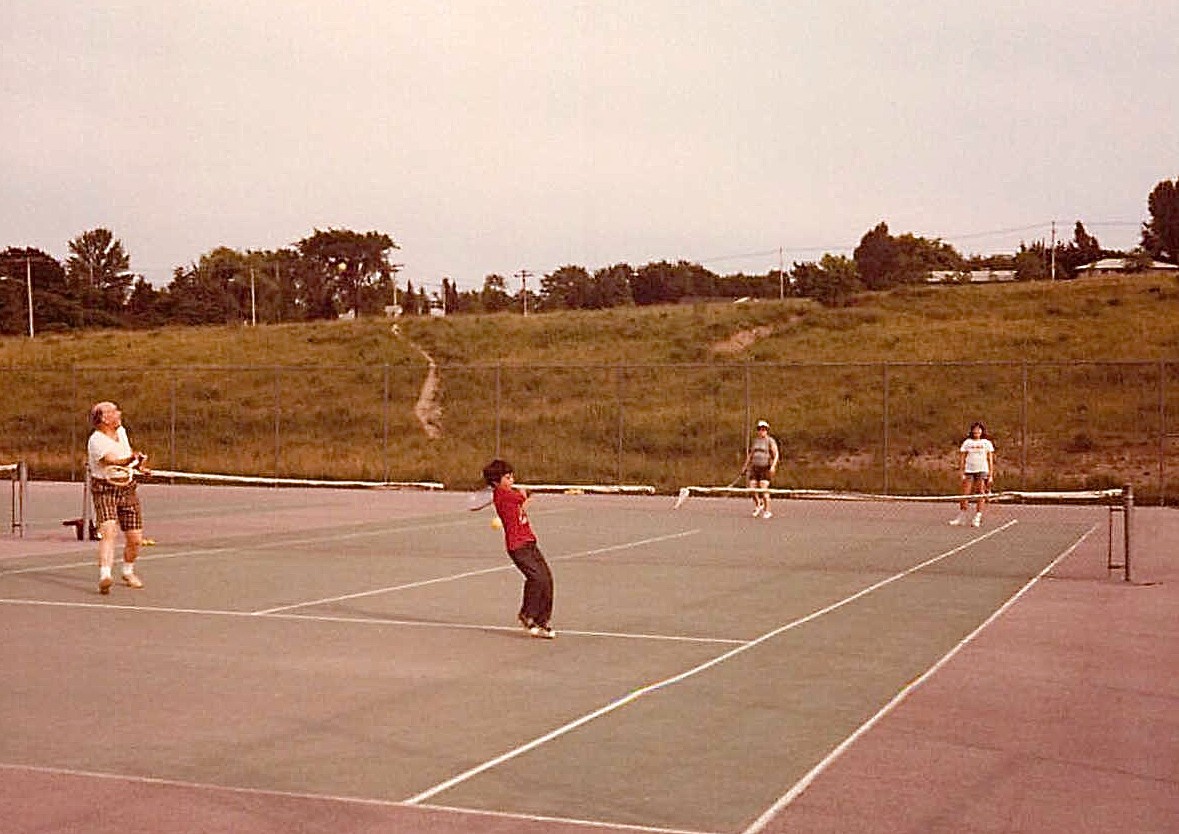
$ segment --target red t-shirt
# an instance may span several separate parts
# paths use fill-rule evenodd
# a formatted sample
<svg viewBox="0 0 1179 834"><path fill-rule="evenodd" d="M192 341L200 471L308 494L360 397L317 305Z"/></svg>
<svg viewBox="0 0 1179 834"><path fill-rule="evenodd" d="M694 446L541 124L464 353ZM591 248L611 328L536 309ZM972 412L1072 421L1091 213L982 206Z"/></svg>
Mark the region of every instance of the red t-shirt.
<svg viewBox="0 0 1179 834"><path fill-rule="evenodd" d="M510 552L515 550L528 543L537 541L523 506L526 496L521 492L511 488L505 489L497 487L494 491L494 502L497 513L503 524L506 548Z"/></svg>

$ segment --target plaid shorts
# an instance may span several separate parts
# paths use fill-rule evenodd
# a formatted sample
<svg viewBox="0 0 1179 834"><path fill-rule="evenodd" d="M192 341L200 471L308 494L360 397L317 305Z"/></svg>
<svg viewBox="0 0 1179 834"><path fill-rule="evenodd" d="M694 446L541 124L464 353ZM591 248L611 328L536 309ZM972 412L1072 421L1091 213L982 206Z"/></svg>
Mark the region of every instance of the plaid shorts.
<svg viewBox="0 0 1179 834"><path fill-rule="evenodd" d="M96 524L100 525L108 521L117 520L122 531L141 530L143 526L141 505L137 494L135 481L125 486L118 486L98 477L91 480L91 491L96 519Z"/></svg>

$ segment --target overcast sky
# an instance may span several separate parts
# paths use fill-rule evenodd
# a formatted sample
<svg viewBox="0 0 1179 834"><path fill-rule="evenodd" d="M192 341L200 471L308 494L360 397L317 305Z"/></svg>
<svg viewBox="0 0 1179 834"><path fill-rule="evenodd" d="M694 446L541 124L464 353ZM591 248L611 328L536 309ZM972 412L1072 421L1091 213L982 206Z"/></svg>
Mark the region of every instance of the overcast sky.
<svg viewBox="0 0 1179 834"><path fill-rule="evenodd" d="M436 288L444 275L471 289L490 273L549 272L566 263L589 267L687 258L722 274L775 270L780 246L787 264L853 248L865 231L884 219L893 232L943 238L965 254L1013 251L1021 240L1047 239L1052 220L1066 239L1078 218L1109 249L1135 246L1149 193L1161 179L1179 179L1179 4L1170 0L1001 0L950 2L607 0L382 0L375 2L284 0L0 0L0 246L34 246L64 258L69 239L97 226L111 229L131 255L133 268L157 284L217 246L274 250L327 227L388 233L399 245L404 278Z"/></svg>

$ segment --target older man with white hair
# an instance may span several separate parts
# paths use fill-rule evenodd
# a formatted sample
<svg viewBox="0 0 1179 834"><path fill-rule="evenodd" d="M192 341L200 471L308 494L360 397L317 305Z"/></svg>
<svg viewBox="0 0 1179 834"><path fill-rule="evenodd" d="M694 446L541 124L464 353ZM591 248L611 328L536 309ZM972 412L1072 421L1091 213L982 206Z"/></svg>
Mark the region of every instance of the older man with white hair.
<svg viewBox="0 0 1179 834"><path fill-rule="evenodd" d="M143 526L142 509L136 489L133 470L147 458L145 454L133 450L118 407L114 402L104 401L95 404L90 411L90 422L94 429L88 441L88 466L91 477L91 493L100 540L98 552L100 569L99 592L106 596L114 583L112 575L117 535L120 528L124 535L122 583L133 589L141 589L145 586L135 572L134 564L143 542Z"/></svg>

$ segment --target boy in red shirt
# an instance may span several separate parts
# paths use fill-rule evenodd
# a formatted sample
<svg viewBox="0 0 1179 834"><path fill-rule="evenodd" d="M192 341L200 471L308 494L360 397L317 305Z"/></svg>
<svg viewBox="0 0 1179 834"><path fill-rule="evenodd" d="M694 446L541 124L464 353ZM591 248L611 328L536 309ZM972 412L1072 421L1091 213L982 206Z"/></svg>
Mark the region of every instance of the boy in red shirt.
<svg viewBox="0 0 1179 834"><path fill-rule="evenodd" d="M553 598L553 577L544 557L539 549L526 512L527 504L530 498L524 490L514 488L514 472L510 463L496 458L483 468L484 479L493 489L493 501L504 530L506 548L509 556L525 578L522 603L518 618L533 637L555 639L556 633L550 626Z"/></svg>

